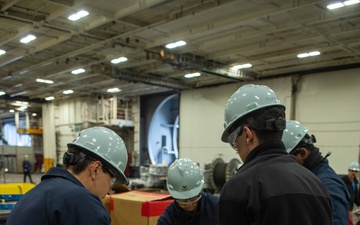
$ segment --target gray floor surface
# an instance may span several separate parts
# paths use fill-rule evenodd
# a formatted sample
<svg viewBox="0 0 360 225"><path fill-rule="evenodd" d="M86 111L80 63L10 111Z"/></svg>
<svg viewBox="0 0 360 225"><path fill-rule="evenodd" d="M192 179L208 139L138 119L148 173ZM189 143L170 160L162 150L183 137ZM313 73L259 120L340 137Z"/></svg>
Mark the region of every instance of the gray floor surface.
<svg viewBox="0 0 360 225"><path fill-rule="evenodd" d="M5 173L0 174L0 184L9 183L22 183L23 181L23 174L21 173ZM42 177L43 173L34 173L32 174L31 174L33 182L36 184L38 184L41 180L41 175ZM28 183L30 183L29 179L27 176L26 181Z"/></svg>

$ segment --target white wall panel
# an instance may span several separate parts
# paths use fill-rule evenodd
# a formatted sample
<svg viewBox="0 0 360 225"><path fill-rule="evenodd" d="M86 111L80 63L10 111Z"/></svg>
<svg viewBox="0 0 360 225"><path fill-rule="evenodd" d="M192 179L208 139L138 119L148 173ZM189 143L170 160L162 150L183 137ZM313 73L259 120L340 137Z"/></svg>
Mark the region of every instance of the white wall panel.
<svg viewBox="0 0 360 225"><path fill-rule="evenodd" d="M309 128L309 133L314 134L318 140L316 144L324 155L329 151L333 152L329 159L331 166L339 173L346 174L348 164L352 161L358 161L359 157L360 131L360 69L353 69L351 70L339 71L308 75L301 78L295 105L296 107L296 119Z"/></svg>
<svg viewBox="0 0 360 225"><path fill-rule="evenodd" d="M192 159L199 163L209 163L216 158L220 156L227 162L234 158L239 158L235 151L231 149L227 143L223 143L220 138L223 131L224 115L224 107L228 99L238 88L247 83L234 84L211 88L188 91L182 92L180 98L180 122L179 153L180 157L187 157ZM262 84L267 85L276 92L281 102L289 109L291 102L291 77L283 78L271 79L251 82L255 84Z"/></svg>
<svg viewBox="0 0 360 225"><path fill-rule="evenodd" d="M360 75L360 69L347 70L313 74L300 76L295 97L291 97L291 77L257 81L253 84L264 84L270 86L277 94L280 100L287 107L286 114L288 120L291 116L290 110L294 110L294 119L298 120L310 129L309 133L315 135L317 139L317 144L324 156L329 151L333 152L329 158L330 164L338 174L347 174L347 166L350 162L359 160L360 136ZM221 155L226 162L232 158L237 157L227 144L221 142L220 137L223 130L223 120L224 106L227 100L234 91L246 83L241 83L217 87L182 92L180 99L180 136L179 151L180 157L188 157L200 163L208 163Z"/></svg>

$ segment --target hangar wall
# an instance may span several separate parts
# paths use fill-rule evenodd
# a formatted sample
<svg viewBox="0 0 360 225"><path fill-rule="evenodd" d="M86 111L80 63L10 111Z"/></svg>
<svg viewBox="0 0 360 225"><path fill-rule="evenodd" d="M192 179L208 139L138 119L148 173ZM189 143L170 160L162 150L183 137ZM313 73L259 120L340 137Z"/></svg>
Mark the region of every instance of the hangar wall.
<svg viewBox="0 0 360 225"><path fill-rule="evenodd" d="M229 97L242 85L249 83L268 85L276 92L280 100L286 107L286 118L299 120L309 129L309 133L315 135L317 139L317 144L324 156L329 150L333 153L329 158L330 164L337 173L343 174L347 173L347 165L352 161L358 161L359 155L360 133L360 76L358 76L360 69L347 70L314 74L298 75L227 85L216 87L182 92L180 97L179 152L180 157L188 157L200 163L208 163L220 156L226 161L240 157L225 143L221 142L220 137L223 131L224 107Z"/></svg>

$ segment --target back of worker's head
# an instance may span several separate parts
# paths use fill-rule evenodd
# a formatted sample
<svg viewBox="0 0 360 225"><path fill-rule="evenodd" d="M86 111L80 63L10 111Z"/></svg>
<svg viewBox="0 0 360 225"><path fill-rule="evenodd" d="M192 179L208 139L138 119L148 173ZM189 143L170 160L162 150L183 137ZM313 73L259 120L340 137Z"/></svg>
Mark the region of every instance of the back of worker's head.
<svg viewBox="0 0 360 225"><path fill-rule="evenodd" d="M228 138L233 131L238 127L245 124L255 131L260 141L265 142L271 140L281 140L282 132L285 127L285 106L281 104L275 92L267 86L263 85L257 85L249 84L241 87L229 98L225 106L224 119L224 127L225 129L222 135L221 140L228 143Z"/></svg>
<svg viewBox="0 0 360 225"><path fill-rule="evenodd" d="M314 149L314 145L313 145L316 141L314 134L310 136L308 133L308 129L302 125L302 124L295 120L287 120L286 125L286 127L283 132L282 140L285 146L287 152L291 154L295 154L299 148L303 147L311 151L312 150Z"/></svg>
<svg viewBox="0 0 360 225"><path fill-rule="evenodd" d="M128 158L127 150L124 142L120 136L110 129L103 127L94 127L85 129L78 133L77 137L73 142L68 144L68 151L64 153L63 164L67 167L72 164L75 172L81 172L91 161L98 160L113 172L119 183L127 183L127 179L124 173Z"/></svg>
<svg viewBox="0 0 360 225"><path fill-rule="evenodd" d="M167 183L167 188L172 197L176 199L187 199L198 195L201 191L204 184L204 176L197 164L191 160L186 158L182 158L175 161L171 164L168 170Z"/></svg>

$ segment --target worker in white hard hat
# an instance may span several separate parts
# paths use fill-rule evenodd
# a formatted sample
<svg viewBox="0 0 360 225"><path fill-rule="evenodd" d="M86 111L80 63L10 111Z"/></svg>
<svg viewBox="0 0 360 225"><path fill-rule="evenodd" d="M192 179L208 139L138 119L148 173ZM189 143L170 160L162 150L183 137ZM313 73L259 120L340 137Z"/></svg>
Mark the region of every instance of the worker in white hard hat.
<svg viewBox="0 0 360 225"><path fill-rule="evenodd" d="M15 205L7 219L7 225L17 225L21 224L32 225L52 225L56 224L77 225L87 225L91 224L102 225L110 225L111 221L110 217L100 199L111 193L112 188L117 182L122 183L128 183L124 173L128 158L126 147L124 142L120 136L110 129L103 127L92 127L81 131L73 142L68 144L68 149L63 156L63 163L65 168L52 167L41 179L41 182L23 196Z"/></svg>
<svg viewBox="0 0 360 225"><path fill-rule="evenodd" d="M34 183L32 179L32 178L31 174L33 169L31 168L33 168L31 162L29 160L29 155L25 154L24 157L24 159L22 163L23 173L23 182L26 183L26 178L29 177L30 182L33 183Z"/></svg>
<svg viewBox="0 0 360 225"><path fill-rule="evenodd" d="M349 220L349 225L355 224L354 223L353 214L354 206L359 207L360 205L360 199L359 195L360 195L358 187L358 180L356 176L360 170L359 163L354 161L355 162L351 162L348 166L348 174L342 177L342 179L346 185L350 194L351 199L350 200L349 205L350 203Z"/></svg>
<svg viewBox="0 0 360 225"><path fill-rule="evenodd" d="M225 106L224 129L221 139L224 142L229 143L244 163L239 169L224 185L220 195L218 225L248 225L252 224L271 225L320 225L331 225L332 213L331 200L326 188L316 176L297 162L295 158L288 155L281 140L283 131L286 125L285 114L285 107L279 100L275 92L267 86L248 84L239 88L228 100Z"/></svg>
<svg viewBox="0 0 360 225"><path fill-rule="evenodd" d="M217 225L218 196L208 193L202 191L204 183L204 176L197 164L193 161L187 158L183 158L177 160L170 165L167 177L167 189L175 201L168 206L158 220L157 225L173 225L177 224L188 225Z"/></svg>
<svg viewBox="0 0 360 225"><path fill-rule="evenodd" d="M345 184L330 166L327 158L331 153L329 152L323 157L318 147L315 147L316 139L314 135L308 135L308 129L296 120L287 120L285 129L283 133L282 140L285 146L287 152L291 155L295 156L298 162L317 176L322 183L326 186L332 201L332 209L333 213L332 222L333 225L346 225L349 220L349 206L350 196Z"/></svg>

